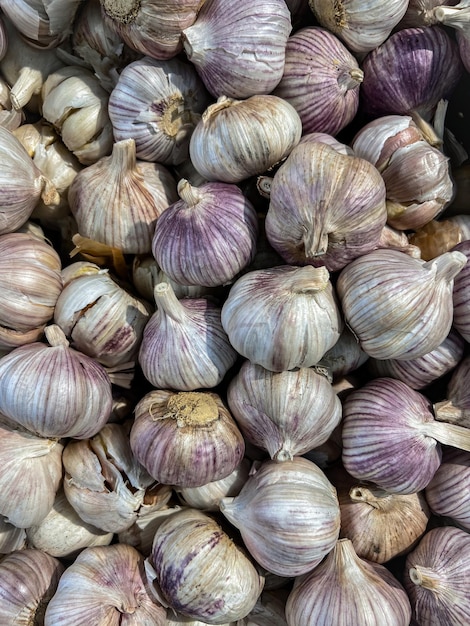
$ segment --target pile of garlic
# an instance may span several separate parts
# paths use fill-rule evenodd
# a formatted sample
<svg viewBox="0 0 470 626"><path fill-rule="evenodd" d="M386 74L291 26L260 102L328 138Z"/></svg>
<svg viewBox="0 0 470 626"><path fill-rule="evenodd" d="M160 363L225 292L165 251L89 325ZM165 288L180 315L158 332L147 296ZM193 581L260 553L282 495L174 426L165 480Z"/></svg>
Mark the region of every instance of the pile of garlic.
<svg viewBox="0 0 470 626"><path fill-rule="evenodd" d="M468 569L470 561L470 398L467 391L470 362L470 220L465 203L466 150L447 126L448 99L469 81L467 3L405 0L236 0L129 0L0 1L0 465L0 623L75 626L123 621L132 626L194 625L247 626L423 626L470 623Z"/></svg>

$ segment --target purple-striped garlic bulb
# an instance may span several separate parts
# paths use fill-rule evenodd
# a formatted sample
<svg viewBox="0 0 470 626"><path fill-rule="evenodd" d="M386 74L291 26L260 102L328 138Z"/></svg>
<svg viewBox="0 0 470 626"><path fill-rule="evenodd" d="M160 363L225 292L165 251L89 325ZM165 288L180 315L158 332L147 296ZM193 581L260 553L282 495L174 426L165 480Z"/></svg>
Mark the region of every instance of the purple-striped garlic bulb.
<svg viewBox="0 0 470 626"><path fill-rule="evenodd" d="M470 391L468 382L470 375L470 355L466 354L462 360L457 364L448 382L445 395L445 399L439 401L434 404L434 411L437 419L446 422L464 426L470 429Z"/></svg>
<svg viewBox="0 0 470 626"><path fill-rule="evenodd" d="M467 263L455 277L453 285L453 324L455 328L466 341L470 343L470 263ZM452 248L452 250L464 254L468 261L470 258L470 239L465 239Z"/></svg>

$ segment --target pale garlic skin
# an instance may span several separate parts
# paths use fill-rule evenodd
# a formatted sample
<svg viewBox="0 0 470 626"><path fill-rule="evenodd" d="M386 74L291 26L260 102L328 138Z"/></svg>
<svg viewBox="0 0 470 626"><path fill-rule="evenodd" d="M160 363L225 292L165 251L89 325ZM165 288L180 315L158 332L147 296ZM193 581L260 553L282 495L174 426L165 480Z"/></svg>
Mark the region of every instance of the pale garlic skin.
<svg viewBox="0 0 470 626"><path fill-rule="evenodd" d="M470 281L470 263L467 263L459 274L454 279L452 295L454 312L453 317L453 323L455 328L468 344L470 337L470 300L468 296ZM464 254L468 261L470 258L470 239L465 239L452 248L460 253Z"/></svg>
<svg viewBox="0 0 470 626"><path fill-rule="evenodd" d="M227 391L227 399L229 407L246 439L258 447L267 450L271 458L280 461L291 460L326 442L342 417L341 403L328 379L311 368L299 368L294 370L275 373L246 360L230 382Z"/></svg>
<svg viewBox="0 0 470 626"><path fill-rule="evenodd" d="M285 61L285 46L292 27L290 12L284 0L239 0L236 4L226 0L206 0L202 5L194 23L183 31L183 47L187 57L196 68L208 90L215 97L226 96L239 99L245 99L257 94L269 94L276 87L282 76Z"/></svg>
<svg viewBox="0 0 470 626"><path fill-rule="evenodd" d="M243 100L221 95L217 101L206 108L191 137L189 148L189 155L195 168L206 180L230 183L237 183L254 175L261 174L285 158L298 143L302 133L302 123L298 113L292 105L284 99L272 94L257 94Z"/></svg>
<svg viewBox="0 0 470 626"><path fill-rule="evenodd" d="M346 324L338 340L323 356L317 365L320 367L325 367L330 374L334 382L353 372L364 364L369 358L367 354L362 350L356 337Z"/></svg>
<svg viewBox="0 0 470 626"><path fill-rule="evenodd" d="M226 533L213 518L199 510L189 508L169 517L156 531L151 554L145 562L147 578L154 594L159 601L188 617L209 624L221 624L242 619L252 610L264 586L264 577L260 575L251 558Z"/></svg>
<svg viewBox="0 0 470 626"><path fill-rule="evenodd" d="M470 429L470 393L468 383L468 379L470 372L470 356L466 353L452 373L444 394L445 398L437 402L432 406L437 419L445 422L460 425Z"/></svg>
<svg viewBox="0 0 470 626"><path fill-rule="evenodd" d="M108 546L86 547L67 568L61 577L56 591L47 607L43 626L84 626L88 625L105 626L121 621L129 626L166 626L166 610L149 593L143 566L143 557L136 549L125 544L115 544Z"/></svg>
<svg viewBox="0 0 470 626"><path fill-rule="evenodd" d="M51 598L57 589L58 583L65 569L64 565L56 558L40 550L31 548L13 552L0 561L0 596L2 600L0 607L0 623L12 626L22 626L28 624L43 624L44 613Z"/></svg>
<svg viewBox="0 0 470 626"><path fill-rule="evenodd" d="M329 271L324 267L316 268L311 266L301 267L283 265L263 270L254 270L237 279L233 285L222 307L221 321L231 343L239 354L268 370L280 372L298 367L309 367L316 364L339 338L343 327L342 317L330 279ZM290 323L292 319L296 320L295 324Z"/></svg>
<svg viewBox="0 0 470 626"><path fill-rule="evenodd" d="M0 77L0 126L5 127L8 131L13 131L20 127L24 123L25 117L23 109L16 110L12 105L10 97L10 86L4 79ZM1 32L0 34L0 46L1 44Z"/></svg>
<svg viewBox="0 0 470 626"><path fill-rule="evenodd" d="M225 478L241 463L245 450L244 440L235 421L219 395L208 391L198 392L175 392L163 389L149 391L135 406L135 419L130 432L130 446L135 457L147 470L154 479L163 484L181 487L196 487Z"/></svg>
<svg viewBox="0 0 470 626"><path fill-rule="evenodd" d="M26 546L26 530L13 525L6 521L4 517L0 515L0 555L7 554L15 551L24 549Z"/></svg>
<svg viewBox="0 0 470 626"><path fill-rule="evenodd" d="M358 557L350 540L342 537L336 544L322 563L309 573L296 579L286 604L286 616L288 626L326 626L333 623L337 626L349 626L354 623L363 626L409 626L411 617L411 606L405 589L385 566Z"/></svg>
<svg viewBox="0 0 470 626"><path fill-rule="evenodd" d="M270 572L285 577L301 575L315 568L336 543L340 528L340 509L335 489L321 469L314 463L302 457L295 457L292 461L278 462L270 460L263 461L251 475L237 497L224 497L219 504L222 513L240 532L245 545L256 561Z"/></svg>

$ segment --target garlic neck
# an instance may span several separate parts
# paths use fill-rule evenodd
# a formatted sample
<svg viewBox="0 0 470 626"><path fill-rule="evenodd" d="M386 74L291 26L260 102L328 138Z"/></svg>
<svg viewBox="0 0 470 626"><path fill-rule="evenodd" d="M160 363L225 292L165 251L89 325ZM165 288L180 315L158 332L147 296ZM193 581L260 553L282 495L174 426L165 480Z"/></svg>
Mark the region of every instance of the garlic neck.
<svg viewBox="0 0 470 626"><path fill-rule="evenodd" d="M122 140L114 143L111 156L111 163L112 171L123 173L130 171L136 168L136 148L134 139L130 138L131 139Z"/></svg>
<svg viewBox="0 0 470 626"><path fill-rule="evenodd" d="M233 99L226 96L220 96L217 101L213 104L207 107L207 109L203 112L202 117L202 122L207 123L212 120L210 119L222 110L231 106L237 103L238 101Z"/></svg>
<svg viewBox="0 0 470 626"><path fill-rule="evenodd" d="M69 344L64 332L59 326L55 324L50 325L45 327L44 332L47 341L51 347L64 346L68 346Z"/></svg>
<svg viewBox="0 0 470 626"><path fill-rule="evenodd" d="M363 71L359 68L353 68L349 70L340 73L338 77L338 85L343 92L353 89L357 88L359 84L363 82L364 75Z"/></svg>
<svg viewBox="0 0 470 626"><path fill-rule="evenodd" d="M326 267L322 266L317 268L312 266L306 265L308 266L300 267L287 278L286 279L286 285L288 290L296 294L302 294L315 293L324 290L329 283L329 272Z"/></svg>
<svg viewBox="0 0 470 626"><path fill-rule="evenodd" d="M386 491L377 487L353 486L348 493L352 501L359 502L363 502L376 509L380 509L389 504L391 497Z"/></svg>
<svg viewBox="0 0 470 626"><path fill-rule="evenodd" d="M423 567L418 565L409 569L409 575L410 579L414 584L422 587L426 589L434 591L438 590L442 583L441 578L435 571L430 568Z"/></svg>
<svg viewBox="0 0 470 626"><path fill-rule="evenodd" d="M451 281L461 270L467 262L467 256L458 251L453 251L451 252L446 252L435 258L424 263L423 267L430 271L434 271L436 280Z"/></svg>
<svg viewBox="0 0 470 626"><path fill-rule="evenodd" d="M154 289L154 297L157 308L165 313L170 318L177 322L183 322L186 316L186 312L184 307L178 299L173 289L169 283L161 282L156 285Z"/></svg>
<svg viewBox="0 0 470 626"><path fill-rule="evenodd" d="M198 204L202 196L201 192L198 188L191 185L187 179L181 179L178 183L177 187L177 191L180 197L185 203L188 207L192 207Z"/></svg>

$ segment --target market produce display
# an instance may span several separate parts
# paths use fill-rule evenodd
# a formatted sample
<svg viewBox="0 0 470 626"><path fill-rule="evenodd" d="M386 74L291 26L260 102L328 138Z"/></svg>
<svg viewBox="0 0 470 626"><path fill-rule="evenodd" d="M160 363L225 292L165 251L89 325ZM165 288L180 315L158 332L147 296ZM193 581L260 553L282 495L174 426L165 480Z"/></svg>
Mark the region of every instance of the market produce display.
<svg viewBox="0 0 470 626"><path fill-rule="evenodd" d="M465 0L0 0L0 626L178 626L463 626L470 623L470 169L470 2Z"/></svg>

